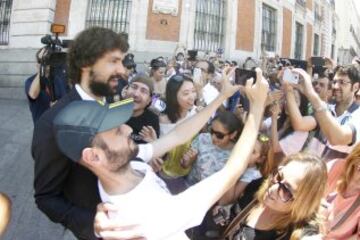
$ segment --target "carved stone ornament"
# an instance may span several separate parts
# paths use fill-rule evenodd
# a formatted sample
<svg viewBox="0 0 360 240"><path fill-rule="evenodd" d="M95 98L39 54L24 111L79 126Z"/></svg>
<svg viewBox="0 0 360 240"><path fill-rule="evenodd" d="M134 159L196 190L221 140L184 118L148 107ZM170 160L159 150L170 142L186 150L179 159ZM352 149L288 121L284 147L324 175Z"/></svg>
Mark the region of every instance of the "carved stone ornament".
<svg viewBox="0 0 360 240"><path fill-rule="evenodd" d="M178 0L153 0L153 5L152 9L153 13L156 13L169 14L173 16L177 16L178 12Z"/></svg>

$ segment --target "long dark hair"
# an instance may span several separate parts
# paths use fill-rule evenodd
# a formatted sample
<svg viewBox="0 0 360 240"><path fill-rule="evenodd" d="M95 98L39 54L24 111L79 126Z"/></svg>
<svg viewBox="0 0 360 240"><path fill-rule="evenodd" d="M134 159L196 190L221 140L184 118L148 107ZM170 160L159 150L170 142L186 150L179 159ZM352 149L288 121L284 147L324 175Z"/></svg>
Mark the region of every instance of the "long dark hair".
<svg viewBox="0 0 360 240"><path fill-rule="evenodd" d="M211 122L218 121L231 133L237 131L236 137L232 140L236 142L240 136L242 132L244 125L243 123L233 112L229 111L221 111L223 112L219 112Z"/></svg>
<svg viewBox="0 0 360 240"><path fill-rule="evenodd" d="M180 106L177 99L177 94L179 90L185 81L193 82L191 78L185 75L174 75L167 81L165 96L166 94L166 108L164 112L168 117L171 123L175 123L180 119L181 115L180 110Z"/></svg>

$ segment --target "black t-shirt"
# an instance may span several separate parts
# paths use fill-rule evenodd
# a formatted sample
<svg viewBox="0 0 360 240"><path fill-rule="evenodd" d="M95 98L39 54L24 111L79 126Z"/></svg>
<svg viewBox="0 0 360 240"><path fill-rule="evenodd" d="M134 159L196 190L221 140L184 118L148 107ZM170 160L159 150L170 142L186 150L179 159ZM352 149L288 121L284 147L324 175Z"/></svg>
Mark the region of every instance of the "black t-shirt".
<svg viewBox="0 0 360 240"><path fill-rule="evenodd" d="M131 117L126 124L130 126L133 130L132 137L136 143L140 144L142 143L146 143L139 134L139 133L143 127L144 126L152 126L154 129L156 133L157 137L159 137L160 130L159 123L159 117L154 113L147 109L146 108L144 112L142 115L135 117Z"/></svg>

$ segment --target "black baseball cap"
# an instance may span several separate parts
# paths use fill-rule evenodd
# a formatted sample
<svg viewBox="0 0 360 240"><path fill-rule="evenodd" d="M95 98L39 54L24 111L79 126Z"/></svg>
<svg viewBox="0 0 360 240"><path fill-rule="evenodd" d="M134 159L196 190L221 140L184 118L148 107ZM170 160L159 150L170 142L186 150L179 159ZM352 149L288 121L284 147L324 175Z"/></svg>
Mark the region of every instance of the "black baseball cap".
<svg viewBox="0 0 360 240"><path fill-rule="evenodd" d="M133 112L133 99L128 99L110 104L105 104L95 101L76 101L72 102L59 112L54 121L54 128L57 144L61 152L74 161L77 162L81 159L82 151L84 148L88 147L91 141L96 134L102 132L115 128L126 122L131 116Z"/></svg>

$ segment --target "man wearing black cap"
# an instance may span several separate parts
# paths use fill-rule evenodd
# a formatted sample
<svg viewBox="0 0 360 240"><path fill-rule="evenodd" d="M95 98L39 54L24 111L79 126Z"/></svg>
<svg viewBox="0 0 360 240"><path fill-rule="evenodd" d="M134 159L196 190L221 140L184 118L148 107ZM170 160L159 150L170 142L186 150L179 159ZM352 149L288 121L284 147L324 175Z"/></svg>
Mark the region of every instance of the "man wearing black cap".
<svg viewBox="0 0 360 240"><path fill-rule="evenodd" d="M54 222L60 223L73 232L78 239L96 239L92 226L96 207L100 200L96 182L96 176L84 167L72 163L58 148L53 133L53 119L57 116L58 112L71 102L77 100L91 100L103 101L105 96L110 95L117 86L118 80L124 72L122 61L129 46L124 36L105 28L95 27L84 30L77 36L68 52L69 62L68 73L73 85L73 89L50 109L41 116L34 128L32 147L32 155L35 162L34 195L37 206L43 212Z"/></svg>
<svg viewBox="0 0 360 240"><path fill-rule="evenodd" d="M129 162L137 155L147 159L158 156L166 152L176 144L180 144L190 138L196 132L200 130L210 116L225 99L239 89L227 82L221 95L203 110L175 127L173 131L150 144L137 146L130 138L131 128L124 123L131 115L132 100L121 103L103 106L95 102L78 101L70 104L58 114L54 121L55 138L60 150L73 161L91 170L99 179L98 185L102 201L112 202L117 208L118 212L109 213L110 220L113 224L112 230L117 231L116 223L122 222L126 224L135 223L140 224L144 236L148 239L186 239L185 230L200 223L206 212L237 180L247 166L247 160L252 152L261 120L268 89L268 85L259 69L256 82L252 87L251 80L247 83L246 90L251 103L251 109L241 137L225 167L217 173L180 194L171 196L163 181L158 178L146 164L139 162ZM105 239L122 239L107 231L99 231L98 234Z"/></svg>

